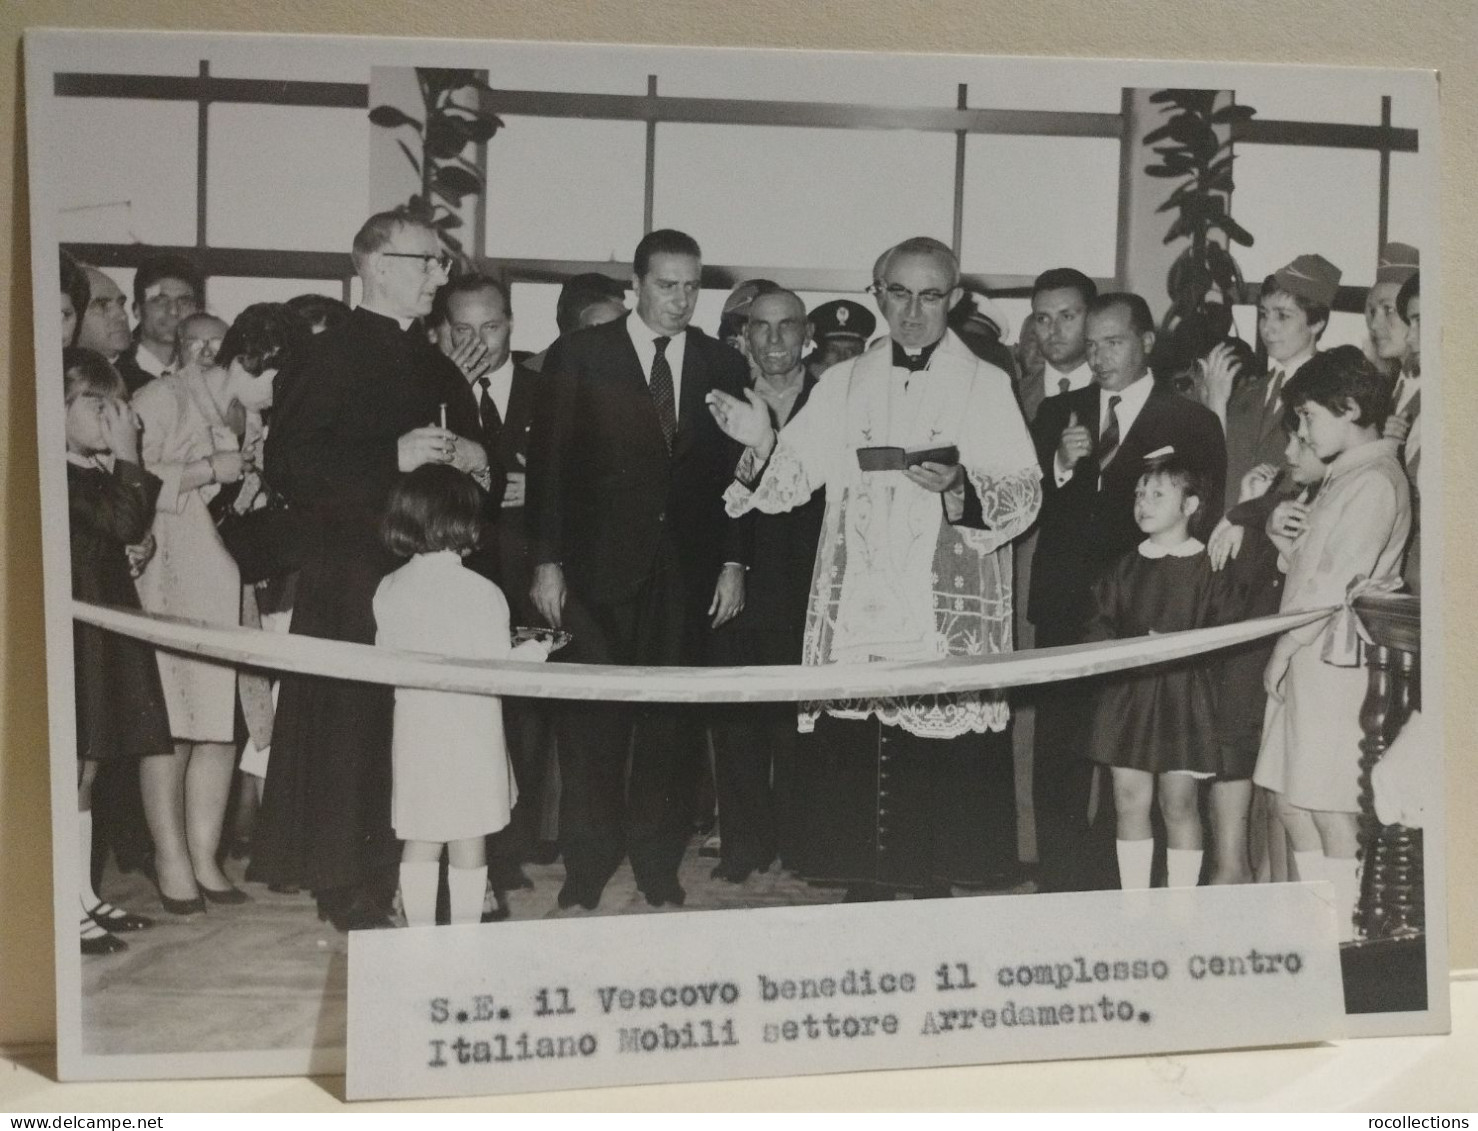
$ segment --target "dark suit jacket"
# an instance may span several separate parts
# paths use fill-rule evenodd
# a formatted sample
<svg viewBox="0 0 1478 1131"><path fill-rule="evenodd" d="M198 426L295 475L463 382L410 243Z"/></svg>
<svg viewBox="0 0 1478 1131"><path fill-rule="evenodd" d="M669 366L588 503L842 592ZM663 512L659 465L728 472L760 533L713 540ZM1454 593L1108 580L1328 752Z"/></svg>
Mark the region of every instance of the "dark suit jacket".
<svg viewBox="0 0 1478 1131"><path fill-rule="evenodd" d="M113 365L123 379L130 396L154 379L153 375L141 367L134 356L137 346L133 345L118 356Z"/></svg>
<svg viewBox="0 0 1478 1131"><path fill-rule="evenodd" d="M1266 462L1282 467L1288 435L1281 423L1281 412L1274 414L1270 420L1264 410L1270 377L1265 375L1244 382L1239 381L1233 389L1226 408L1226 438L1227 466L1225 486L1224 509L1228 510L1237 505L1241 480L1253 467Z"/></svg>
<svg viewBox="0 0 1478 1131"><path fill-rule="evenodd" d="M779 514L752 512L752 562L746 578L745 608L731 625L738 632L762 631L783 633L793 638L795 658L789 662L799 662L818 544L826 507L826 489L819 487L807 502ZM793 420L806 404L819 378L807 371L789 419Z"/></svg>
<svg viewBox="0 0 1478 1131"><path fill-rule="evenodd" d="M749 562L748 524L727 519L722 499L741 450L716 427L704 399L714 387L743 398L748 368L740 354L691 326L687 332L678 409L678 428L670 454L625 319L569 334L552 346L544 368L545 394L537 399L530 445L527 511L535 563L559 562L572 591L587 600L611 604L630 597L654 572L664 538L670 540L689 592L706 603L724 561Z"/></svg>
<svg viewBox="0 0 1478 1131"><path fill-rule="evenodd" d="M466 565L501 587L517 624L527 623L531 610L528 594L531 581L532 565L525 518L526 507L504 508L501 503L510 473L525 472L536 397L542 376L515 363L506 417L499 421L479 422L475 389L471 383L463 382L464 391L448 409L448 424L455 432L478 439L489 457L491 483L483 517L487 525L482 546L466 559Z"/></svg>
<svg viewBox="0 0 1478 1131"><path fill-rule="evenodd" d="M1192 461L1205 478L1208 494L1198 532L1206 536L1221 512L1227 457L1220 424L1213 412L1157 383L1100 482L1092 456L1079 463L1073 476L1059 489L1054 464L1055 453L1071 413L1075 412L1097 441L1102 390L1096 384L1043 401L1031 430L1042 468L1044 498L1040 518L1040 536L1034 560L1028 616L1034 624L1078 625L1086 620L1090 586L1100 573L1144 539L1133 518L1133 497L1146 455L1168 445Z"/></svg>

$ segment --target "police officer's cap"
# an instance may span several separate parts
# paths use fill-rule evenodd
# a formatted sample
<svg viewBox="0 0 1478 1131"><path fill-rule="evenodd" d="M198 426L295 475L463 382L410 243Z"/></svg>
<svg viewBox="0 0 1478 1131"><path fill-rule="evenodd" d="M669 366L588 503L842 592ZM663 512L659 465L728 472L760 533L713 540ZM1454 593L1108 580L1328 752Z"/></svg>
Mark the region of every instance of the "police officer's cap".
<svg viewBox="0 0 1478 1131"><path fill-rule="evenodd" d="M813 326L813 338L817 341L835 337L854 338L865 342L870 339L876 329L876 318L866 307L848 300L834 300L816 307L808 316Z"/></svg>

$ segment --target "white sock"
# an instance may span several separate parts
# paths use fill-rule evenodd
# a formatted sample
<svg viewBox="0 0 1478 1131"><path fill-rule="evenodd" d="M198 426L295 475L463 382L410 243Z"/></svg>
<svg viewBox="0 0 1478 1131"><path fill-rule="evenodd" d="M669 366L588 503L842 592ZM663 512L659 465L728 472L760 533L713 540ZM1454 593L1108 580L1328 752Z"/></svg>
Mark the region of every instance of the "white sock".
<svg viewBox="0 0 1478 1131"><path fill-rule="evenodd" d="M1126 890L1150 889L1151 874L1154 846L1153 837L1142 840L1116 840L1116 850L1118 861L1121 889Z"/></svg>
<svg viewBox="0 0 1478 1131"><path fill-rule="evenodd" d="M400 890L407 926L434 926L439 874L439 861L401 862L399 869Z"/></svg>
<svg viewBox="0 0 1478 1131"><path fill-rule="evenodd" d="M450 911L451 924L479 923L481 918L488 871L486 866L471 868L448 867L448 880Z"/></svg>
<svg viewBox="0 0 1478 1131"><path fill-rule="evenodd" d="M1353 941L1357 934L1354 919L1360 892L1359 861L1354 858L1343 858L1325 857L1325 867L1335 889L1335 905L1340 942Z"/></svg>
<svg viewBox="0 0 1478 1131"><path fill-rule="evenodd" d="M1332 875L1328 871L1325 863L1326 859L1322 851L1294 851L1292 854L1295 864L1298 880L1308 882L1332 879Z"/></svg>
<svg viewBox="0 0 1478 1131"><path fill-rule="evenodd" d="M1203 859L1203 850L1180 850L1169 848L1167 852L1167 887L1188 887L1193 888L1198 885Z"/></svg>
<svg viewBox="0 0 1478 1131"><path fill-rule="evenodd" d="M79 894L84 910L89 910L97 906L101 901L93 887L92 872L93 816L91 810L78 811L79 856L78 871Z"/></svg>

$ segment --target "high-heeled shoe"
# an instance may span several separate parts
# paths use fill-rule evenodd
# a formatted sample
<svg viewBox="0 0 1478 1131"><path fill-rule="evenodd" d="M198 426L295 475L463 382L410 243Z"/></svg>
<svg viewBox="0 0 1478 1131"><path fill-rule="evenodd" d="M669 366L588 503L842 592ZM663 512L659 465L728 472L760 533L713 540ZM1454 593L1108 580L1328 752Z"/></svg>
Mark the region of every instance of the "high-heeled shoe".
<svg viewBox="0 0 1478 1131"><path fill-rule="evenodd" d="M97 926L105 931L114 933L139 931L153 926L155 921L148 917L123 910L105 901L101 901L85 912Z"/></svg>
<svg viewBox="0 0 1478 1131"><path fill-rule="evenodd" d="M251 897L245 892L234 886L230 886L222 890L212 889L200 884L199 889L203 897L212 904L233 906L240 905L251 901Z"/></svg>
<svg viewBox="0 0 1478 1131"><path fill-rule="evenodd" d="M80 946L82 954L86 956L98 956L112 954L127 949L127 943L116 936L98 926L91 916L84 914L80 921L81 929Z"/></svg>
<svg viewBox="0 0 1478 1131"><path fill-rule="evenodd" d="M192 899L175 899L166 895L156 877L155 886L164 910L171 914L179 916L186 916L205 912L207 908L204 896L198 895Z"/></svg>

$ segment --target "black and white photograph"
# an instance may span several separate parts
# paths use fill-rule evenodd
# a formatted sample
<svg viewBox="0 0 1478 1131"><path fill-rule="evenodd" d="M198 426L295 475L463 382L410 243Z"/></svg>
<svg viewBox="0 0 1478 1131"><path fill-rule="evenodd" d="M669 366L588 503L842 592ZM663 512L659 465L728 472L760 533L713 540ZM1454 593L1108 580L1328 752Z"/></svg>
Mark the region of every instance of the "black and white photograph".
<svg viewBox="0 0 1478 1131"><path fill-rule="evenodd" d="M1320 883L1346 1035L1433 1034L1448 1026L1439 640L1442 592L1439 434L1422 417L1441 410L1438 303L1437 80L1432 72L1228 64L352 38L51 31L27 33L25 51L52 776L60 1072L75 1079L343 1071L351 942L363 932L406 932L433 965L446 939L538 939L549 964L588 981L603 949L662 952L665 931L763 934L777 909L811 908L822 939L967 902L982 925L1040 903L1091 950L1096 908L1172 889L1205 920L1236 896L1273 908L1286 884ZM1023 962L1063 955L1055 929L1015 943ZM1197 1049L1240 1043L1211 1016Z"/></svg>

